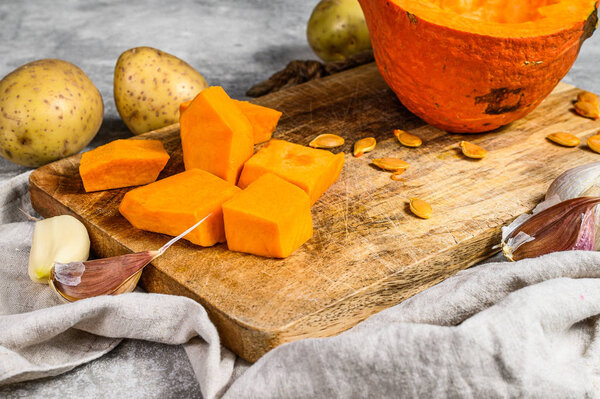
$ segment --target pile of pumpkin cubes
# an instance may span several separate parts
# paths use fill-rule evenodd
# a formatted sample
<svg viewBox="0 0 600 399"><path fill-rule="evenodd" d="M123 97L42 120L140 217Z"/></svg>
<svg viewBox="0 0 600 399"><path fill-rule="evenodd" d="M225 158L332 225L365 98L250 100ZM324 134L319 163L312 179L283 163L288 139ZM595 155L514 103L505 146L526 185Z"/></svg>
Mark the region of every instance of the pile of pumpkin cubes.
<svg viewBox="0 0 600 399"><path fill-rule="evenodd" d="M279 111L246 102L231 99L221 87L213 86L201 91L195 99L181 105L180 130L185 171L156 181L169 158L160 141L154 140L119 140L83 154L80 166L80 172L86 192L145 184L126 193L119 207L120 212L135 228L176 236L210 214L205 221L185 237L189 241L200 246L210 246L227 241L228 249L262 256L283 258L288 256L313 236L311 207L340 175L344 162L344 155L271 138L281 115ZM254 145L269 141L262 149L254 154Z"/></svg>

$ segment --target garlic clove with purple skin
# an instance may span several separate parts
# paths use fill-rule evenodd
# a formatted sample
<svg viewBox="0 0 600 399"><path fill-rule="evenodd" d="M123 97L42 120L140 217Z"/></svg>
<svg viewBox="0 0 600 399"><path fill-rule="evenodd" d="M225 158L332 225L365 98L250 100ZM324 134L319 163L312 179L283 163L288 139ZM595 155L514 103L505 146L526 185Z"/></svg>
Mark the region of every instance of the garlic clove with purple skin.
<svg viewBox="0 0 600 399"><path fill-rule="evenodd" d="M204 222L213 213L210 213L178 236L173 238L157 250L139 252L118 256L88 261L77 261L65 263L55 262L50 270L50 276L49 285L61 299L67 302L72 302L101 295L115 295L133 291L136 286L142 271L149 263L161 255L171 246Z"/></svg>
<svg viewBox="0 0 600 399"><path fill-rule="evenodd" d="M143 268L159 255L159 251L146 251L124 255L82 262L55 263L51 271L50 286L61 298L69 302L101 295L109 295L125 292L119 289L134 276L138 277ZM130 291L135 288L135 284L132 285Z"/></svg>
<svg viewBox="0 0 600 399"><path fill-rule="evenodd" d="M600 197L579 197L557 203L536 213L529 217L521 217L516 220L520 224L503 235L501 246L503 252L509 260L517 260L536 257L553 252L572 250L596 250L596 230L600 216L598 208Z"/></svg>

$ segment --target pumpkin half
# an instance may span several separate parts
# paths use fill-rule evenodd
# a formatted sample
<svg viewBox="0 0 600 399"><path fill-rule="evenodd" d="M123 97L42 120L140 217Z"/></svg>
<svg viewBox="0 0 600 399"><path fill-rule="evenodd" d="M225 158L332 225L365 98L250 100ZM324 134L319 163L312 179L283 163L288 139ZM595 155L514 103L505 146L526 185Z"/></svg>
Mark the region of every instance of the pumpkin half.
<svg viewBox="0 0 600 399"><path fill-rule="evenodd" d="M492 130L518 119L529 113L547 96L570 69L584 40L591 36L598 24L597 11L599 0L359 0L364 12L374 51L375 59L381 74L403 104L412 112L430 124L448 131L472 133Z"/></svg>

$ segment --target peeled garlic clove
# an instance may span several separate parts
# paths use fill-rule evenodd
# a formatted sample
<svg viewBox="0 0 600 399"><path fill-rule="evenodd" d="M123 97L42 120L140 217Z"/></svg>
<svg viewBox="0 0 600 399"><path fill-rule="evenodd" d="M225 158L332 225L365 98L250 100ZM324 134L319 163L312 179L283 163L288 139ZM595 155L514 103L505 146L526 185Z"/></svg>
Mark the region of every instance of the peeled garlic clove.
<svg viewBox="0 0 600 399"><path fill-rule="evenodd" d="M50 271L55 262L66 263L87 260L89 256L90 242L89 236L85 227L80 221L73 217L68 215L61 215L36 222L34 230L29 260L28 271L30 277L32 281L47 284L50 275Z"/></svg>
<svg viewBox="0 0 600 399"><path fill-rule="evenodd" d="M591 195L598 190L600 183L600 162L596 162L572 168L564 172L555 179L548 189L545 198L549 199L554 196L558 196L561 201L578 197Z"/></svg>
<svg viewBox="0 0 600 399"><path fill-rule="evenodd" d="M504 238L501 244L502 251L509 260L517 260L535 257L554 252L570 250L594 250L595 246L597 205L600 204L600 197L578 197L558 203L531 216Z"/></svg>
<svg viewBox="0 0 600 399"><path fill-rule="evenodd" d="M325 149L334 148L343 145L345 141L342 137L334 134L322 134L317 137L310 142L308 146L315 148L327 148Z"/></svg>

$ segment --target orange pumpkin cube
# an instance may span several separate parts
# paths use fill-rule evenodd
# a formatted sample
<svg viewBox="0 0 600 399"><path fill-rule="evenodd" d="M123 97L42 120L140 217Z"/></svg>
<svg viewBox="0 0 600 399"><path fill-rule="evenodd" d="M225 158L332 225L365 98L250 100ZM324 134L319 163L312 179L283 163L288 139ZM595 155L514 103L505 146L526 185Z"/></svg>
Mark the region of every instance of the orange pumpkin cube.
<svg viewBox="0 0 600 399"><path fill-rule="evenodd" d="M186 170L197 168L205 170L229 182L236 183L244 163L251 157L254 151L254 143L252 127L250 123L236 104L225 92L221 87L213 86L200 92L185 111L180 115L180 131L184 162Z"/></svg>
<svg viewBox="0 0 600 399"><path fill-rule="evenodd" d="M143 230L177 236L203 218L211 213L213 214L184 238L191 242L203 246L211 246L219 242L225 242L223 221L222 204L241 190L231 183L200 169L192 169L132 190L124 196L119 208L120 213L136 228Z"/></svg>
<svg viewBox="0 0 600 399"><path fill-rule="evenodd" d="M340 174L344 163L344 154L340 153L335 155L329 151L312 148L280 140L273 139L245 163L238 185L239 187L244 188L266 173L272 173L303 189L309 196L313 205L323 193L336 181Z"/></svg>
<svg viewBox="0 0 600 399"><path fill-rule="evenodd" d="M159 140L116 140L88 152L82 153L79 169L85 191L88 192L147 184L156 180L160 172L166 164L170 157Z"/></svg>
<svg viewBox="0 0 600 399"><path fill-rule="evenodd" d="M234 101L251 123L253 130L254 144L257 144L265 142L271 139L272 135L282 114L280 111L245 101L234 100ZM192 101L191 100L180 104L180 114L188 108Z"/></svg>
<svg viewBox="0 0 600 399"><path fill-rule="evenodd" d="M277 110L255 104L245 101L236 101L236 103L244 114L249 120L253 128L254 145L265 142L271 139L272 134L275 130L282 113Z"/></svg>
<svg viewBox="0 0 600 399"><path fill-rule="evenodd" d="M271 173L267 173L256 180L245 189L223 204L223 213L227 242L230 250L249 253L267 257L286 258L313 236L313 231L309 197L303 190Z"/></svg>

